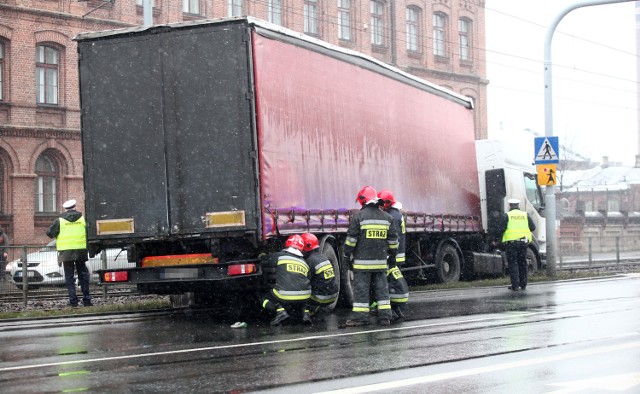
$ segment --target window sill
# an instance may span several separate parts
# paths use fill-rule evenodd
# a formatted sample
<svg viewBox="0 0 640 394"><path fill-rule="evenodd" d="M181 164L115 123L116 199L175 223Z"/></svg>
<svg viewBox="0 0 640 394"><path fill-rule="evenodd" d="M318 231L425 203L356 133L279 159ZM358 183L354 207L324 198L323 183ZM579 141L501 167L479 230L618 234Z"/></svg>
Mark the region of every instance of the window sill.
<svg viewBox="0 0 640 394"><path fill-rule="evenodd" d="M371 52L385 54L389 51L387 50L389 50L387 46L376 44L372 44L371 50L373 51Z"/></svg>
<svg viewBox="0 0 640 394"><path fill-rule="evenodd" d="M450 62L449 58L444 56L434 55L434 62L436 63L447 64Z"/></svg>
<svg viewBox="0 0 640 394"><path fill-rule="evenodd" d="M410 58L417 59L422 59L422 53L417 51L408 50L407 52L407 56Z"/></svg>
<svg viewBox="0 0 640 394"><path fill-rule="evenodd" d="M183 13L183 20L186 21L201 20L207 18L203 15L199 14Z"/></svg>

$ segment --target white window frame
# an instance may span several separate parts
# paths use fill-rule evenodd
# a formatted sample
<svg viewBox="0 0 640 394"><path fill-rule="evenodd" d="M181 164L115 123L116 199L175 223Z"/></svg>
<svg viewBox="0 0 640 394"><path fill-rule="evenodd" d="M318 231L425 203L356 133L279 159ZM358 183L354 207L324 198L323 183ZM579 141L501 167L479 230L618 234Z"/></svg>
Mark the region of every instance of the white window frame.
<svg viewBox="0 0 640 394"><path fill-rule="evenodd" d="M278 25L282 25L282 11L281 0L268 0L268 21Z"/></svg>
<svg viewBox="0 0 640 394"><path fill-rule="evenodd" d="M186 13L196 15L200 15L200 0L183 0L183 13Z"/></svg>
<svg viewBox="0 0 640 394"><path fill-rule="evenodd" d="M383 2L378 0L371 0L370 4L371 20L371 42L373 45L377 45L381 46L384 45L384 12L385 10Z"/></svg>
<svg viewBox="0 0 640 394"><path fill-rule="evenodd" d="M243 9L244 7L243 0L228 0L228 16L232 17L237 16L242 16L244 12Z"/></svg>
<svg viewBox="0 0 640 394"><path fill-rule="evenodd" d="M438 57L447 57L446 34L446 30L447 18L446 14L439 12L433 13L433 54Z"/></svg>
<svg viewBox="0 0 640 394"><path fill-rule="evenodd" d="M471 50L471 39L472 41L471 32L471 28L472 24L470 20L466 18L460 18L459 21L459 55L461 61L470 62L472 61Z"/></svg>
<svg viewBox="0 0 640 394"><path fill-rule="evenodd" d="M420 44L420 10L415 7L406 7L406 24L407 28L406 32L407 36L406 38L407 42L407 50L414 52L419 52Z"/></svg>
<svg viewBox="0 0 640 394"><path fill-rule="evenodd" d="M350 10L351 6L351 0L337 0L338 10L338 35L339 39L347 41L351 41L351 14Z"/></svg>
<svg viewBox="0 0 640 394"><path fill-rule="evenodd" d="M318 0L304 0L304 33L310 34L317 35L319 34L318 21Z"/></svg>
<svg viewBox="0 0 640 394"><path fill-rule="evenodd" d="M45 45L38 45L36 48L36 100L37 104L54 105L58 105L59 71L61 51L53 46Z"/></svg>

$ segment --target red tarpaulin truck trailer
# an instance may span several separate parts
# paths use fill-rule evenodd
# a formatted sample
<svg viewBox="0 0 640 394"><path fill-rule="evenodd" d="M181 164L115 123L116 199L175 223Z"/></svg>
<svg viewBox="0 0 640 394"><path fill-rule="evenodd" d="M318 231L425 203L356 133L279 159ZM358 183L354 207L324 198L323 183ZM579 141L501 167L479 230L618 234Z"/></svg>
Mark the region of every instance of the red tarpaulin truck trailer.
<svg viewBox="0 0 640 394"><path fill-rule="evenodd" d="M78 40L85 192L88 244L91 254L108 247L126 247L131 268L102 271L102 283L123 282L137 284L141 291L153 293L193 292L198 300L222 293L248 294L267 286L258 255L279 249L287 235L309 231L317 235L341 282L343 300L349 303L351 291L347 267L338 261L357 191L365 185L391 189L404 206L408 239L407 262L404 269L411 278L434 273L442 281L456 281L462 273L486 272L503 273L502 257L488 246L497 213L503 213L511 176L494 161L479 174L471 100L412 76L369 57L251 18L233 18L80 34ZM523 172L516 184L525 199ZM487 213L487 193L493 203L493 216ZM540 250L534 244L530 254L537 260ZM484 171L498 172L486 177Z"/></svg>

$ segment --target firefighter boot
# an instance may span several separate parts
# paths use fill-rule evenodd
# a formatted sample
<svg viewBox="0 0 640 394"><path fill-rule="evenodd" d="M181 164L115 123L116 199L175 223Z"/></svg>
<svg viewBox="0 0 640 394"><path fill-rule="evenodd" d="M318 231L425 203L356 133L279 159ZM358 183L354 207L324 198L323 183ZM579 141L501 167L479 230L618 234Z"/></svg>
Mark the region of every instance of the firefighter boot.
<svg viewBox="0 0 640 394"><path fill-rule="evenodd" d="M284 321L289 318L289 315L284 308L280 307L279 307L277 311L277 313L275 317L270 323L271 326L275 326L280 324Z"/></svg>
<svg viewBox="0 0 640 394"><path fill-rule="evenodd" d="M311 325L313 324L310 313L308 309L305 309L303 313L303 315L302 319L304 324L307 325Z"/></svg>

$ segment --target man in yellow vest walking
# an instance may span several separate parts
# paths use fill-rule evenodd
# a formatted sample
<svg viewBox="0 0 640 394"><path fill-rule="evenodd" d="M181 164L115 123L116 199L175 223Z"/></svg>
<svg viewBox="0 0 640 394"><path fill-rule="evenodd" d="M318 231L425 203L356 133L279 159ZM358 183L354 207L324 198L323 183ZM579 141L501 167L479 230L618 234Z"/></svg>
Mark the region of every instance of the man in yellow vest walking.
<svg viewBox="0 0 640 394"><path fill-rule="evenodd" d="M509 212L503 215L500 228L502 235L502 242L505 246L506 253L511 282L510 290L514 291L525 290L527 286L528 278L528 266L526 258L528 245L532 240L532 233L536 228L535 224L529 215L519 209L520 200L516 199L508 199L509 208Z"/></svg>
<svg viewBox="0 0 640 394"><path fill-rule="evenodd" d="M66 210L59 218L55 220L49 228L46 233L49 238L56 238L56 247L58 251L58 265L64 267L65 281L68 292L70 305L74 307L78 307L78 298L76 292L74 270L77 271L79 283L83 294L82 301L84 306L92 306L91 297L89 287L89 273L86 264L88 257L86 246L86 227L85 220L81 213L75 210L76 206L76 200L72 199L64 203L63 206Z"/></svg>

